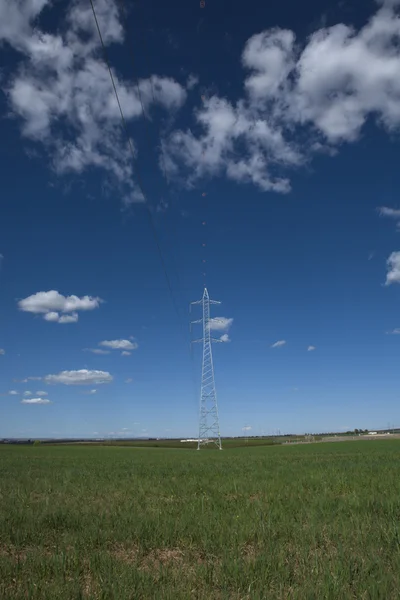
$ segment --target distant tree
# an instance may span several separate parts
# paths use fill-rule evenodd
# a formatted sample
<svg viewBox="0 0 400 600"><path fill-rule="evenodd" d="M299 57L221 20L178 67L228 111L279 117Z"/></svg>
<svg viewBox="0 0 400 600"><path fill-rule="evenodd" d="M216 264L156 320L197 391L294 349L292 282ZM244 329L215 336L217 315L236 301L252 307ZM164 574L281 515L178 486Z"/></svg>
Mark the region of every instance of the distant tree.
<svg viewBox="0 0 400 600"><path fill-rule="evenodd" d="M40 440L36 440L33 442L33 446L39 446L41 445L41 441Z"/></svg>
<svg viewBox="0 0 400 600"><path fill-rule="evenodd" d="M359 433L359 429L356 428L354 431L355 434L358 434Z"/></svg>

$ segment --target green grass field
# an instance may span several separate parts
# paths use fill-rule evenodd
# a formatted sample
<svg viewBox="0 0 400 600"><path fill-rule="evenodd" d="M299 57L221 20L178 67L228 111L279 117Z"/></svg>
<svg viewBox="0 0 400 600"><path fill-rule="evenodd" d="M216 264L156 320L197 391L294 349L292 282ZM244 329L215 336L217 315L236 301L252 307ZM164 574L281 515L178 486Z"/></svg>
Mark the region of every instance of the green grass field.
<svg viewBox="0 0 400 600"><path fill-rule="evenodd" d="M76 446L0 446L0 600L26 598L57 600L92 599L256 599L399 599L400 593L400 441L396 440L288 446L265 446L198 452L190 450Z"/></svg>

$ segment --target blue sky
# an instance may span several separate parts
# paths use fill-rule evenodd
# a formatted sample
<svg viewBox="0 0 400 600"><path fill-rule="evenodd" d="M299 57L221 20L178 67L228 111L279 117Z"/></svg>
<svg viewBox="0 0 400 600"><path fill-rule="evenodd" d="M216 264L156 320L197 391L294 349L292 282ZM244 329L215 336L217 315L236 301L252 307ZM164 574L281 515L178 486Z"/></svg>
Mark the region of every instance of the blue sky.
<svg viewBox="0 0 400 600"><path fill-rule="evenodd" d="M93 0L135 153L134 169L88 1L24 0L17 3L0 0L1 112L0 156L2 167L0 237L0 437L127 436L196 436L200 377L200 347L189 353L189 320L188 303L201 297L205 282L212 298L223 301L212 316L225 318L226 327L213 333L229 341L213 346L222 435L239 435L246 424L252 433L325 431L400 426L399 400L400 312L400 174L398 167L400 112L400 28L399 1L322 3L281 2L268 8L255 0L243 4L207 1L203 9L196 3L127 2L128 15L121 15L111 1ZM148 217L150 210L163 256L162 265Z"/></svg>

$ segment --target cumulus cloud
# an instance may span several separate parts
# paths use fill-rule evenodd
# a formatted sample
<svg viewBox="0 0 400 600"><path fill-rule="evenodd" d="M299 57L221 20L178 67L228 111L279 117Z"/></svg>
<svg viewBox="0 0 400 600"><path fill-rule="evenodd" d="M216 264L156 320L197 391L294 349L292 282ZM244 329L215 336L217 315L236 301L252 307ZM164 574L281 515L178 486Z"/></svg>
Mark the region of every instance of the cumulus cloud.
<svg viewBox="0 0 400 600"><path fill-rule="evenodd" d="M32 404L36 405L43 404L49 404L51 401L47 398L43 398L37 397L39 398L25 398L21 400L21 403L26 404Z"/></svg>
<svg viewBox="0 0 400 600"><path fill-rule="evenodd" d="M220 335L220 341L223 342L227 343L231 341L231 340L228 334L227 333Z"/></svg>
<svg viewBox="0 0 400 600"><path fill-rule="evenodd" d="M17 395L19 394L18 391L14 390L11 390L7 393L10 395Z"/></svg>
<svg viewBox="0 0 400 600"><path fill-rule="evenodd" d="M393 283L400 283L400 251L392 252L387 260L387 264L388 272L387 272L385 285L387 286Z"/></svg>
<svg viewBox="0 0 400 600"><path fill-rule="evenodd" d="M10 109L19 119L23 136L41 144L48 154L52 167L57 174L80 173L90 168L100 168L117 185L125 204L144 200L142 194L134 181L132 159L121 125L120 115L107 67L104 61L90 4L84 0L74 0L67 5L65 25L58 22L56 32L50 33L41 28L39 19L44 8L52 8L51 0L22 0L18 2L0 2L0 40L8 43L19 53L21 61L4 85ZM141 98L133 82L113 73L122 108L128 123L142 116L142 102L147 115L155 104L169 111L178 109L186 100L186 90L171 78L154 75L138 82ZM97 0L95 6L100 27L105 44L122 44L124 37L116 4L113 0ZM136 145L132 143L136 154Z"/></svg>
<svg viewBox="0 0 400 600"><path fill-rule="evenodd" d="M117 350L134 350L138 348L138 344L125 339L121 339L117 340L105 340L99 343L99 345L112 349Z"/></svg>
<svg viewBox="0 0 400 600"><path fill-rule="evenodd" d="M36 394L36 396L40 397L44 396L46 396L49 394L45 391L37 391Z"/></svg>
<svg viewBox="0 0 400 600"><path fill-rule="evenodd" d="M286 341L284 340L280 340L271 345L271 348L276 348L284 346L286 343Z"/></svg>
<svg viewBox="0 0 400 600"><path fill-rule="evenodd" d="M26 396L31 396L32 394L32 392L30 391L25 391L23 395Z"/></svg>
<svg viewBox="0 0 400 600"><path fill-rule="evenodd" d="M44 377L43 379L46 383L51 384L78 385L82 385L105 384L113 381L113 377L110 373L98 370L92 370L83 369L79 370L63 371L58 374L51 374Z"/></svg>
<svg viewBox="0 0 400 600"><path fill-rule="evenodd" d="M323 152L333 154L341 143L357 141L367 120L372 120L389 133L399 129L400 121L400 20L397 13L399 2L387 0L381 3L367 23L358 30L343 23L317 30L301 45L290 30L278 28L269 29L256 34L247 40L241 57L242 65L246 72L243 83L243 95L236 102L214 94L204 100L194 113L195 127L174 131L166 138L164 146L168 154L166 163L170 176L190 188L202 177L221 175L238 182L251 182L261 190L285 193L290 190L289 171L306 163L316 154Z"/></svg>
<svg viewBox="0 0 400 600"><path fill-rule="evenodd" d="M102 300L96 297L84 296L80 298L76 295L66 296L61 295L58 291L53 290L46 292L39 292L19 301L18 306L21 311L37 314L43 314L44 319L51 322L66 323L74 323L78 321L78 315L77 311L86 311L98 308Z"/></svg>
<svg viewBox="0 0 400 600"><path fill-rule="evenodd" d="M233 318L220 317L217 317L210 319L209 323L210 327L210 330L223 331L229 330L233 322Z"/></svg>
<svg viewBox="0 0 400 600"><path fill-rule="evenodd" d="M130 356L131 354L131 352L125 351L121 352L121 355L124 356Z"/></svg>
<svg viewBox="0 0 400 600"><path fill-rule="evenodd" d="M317 348L315 346L309 345L307 349L307 351L313 351Z"/></svg>

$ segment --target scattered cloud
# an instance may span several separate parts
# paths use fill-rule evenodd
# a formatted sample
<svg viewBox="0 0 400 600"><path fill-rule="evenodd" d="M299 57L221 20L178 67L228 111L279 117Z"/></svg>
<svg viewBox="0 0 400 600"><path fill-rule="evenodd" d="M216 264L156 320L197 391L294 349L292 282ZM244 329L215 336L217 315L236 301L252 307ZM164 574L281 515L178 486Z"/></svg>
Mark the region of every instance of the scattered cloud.
<svg viewBox="0 0 400 600"><path fill-rule="evenodd" d="M19 301L18 306L21 311L28 312L35 314L43 314L43 318L48 321L62 323L74 323L78 321L78 315L76 311L86 311L98 308L102 301L99 297L84 296L80 298L74 295L65 297L55 290L45 292L39 292ZM59 313L66 313L60 315Z"/></svg>
<svg viewBox="0 0 400 600"><path fill-rule="evenodd" d="M26 396L31 396L32 394L32 392L30 391L25 391L23 395Z"/></svg>
<svg viewBox="0 0 400 600"><path fill-rule="evenodd" d="M387 286L393 283L400 283L400 251L392 252L387 261L388 272L387 272L385 285Z"/></svg>
<svg viewBox="0 0 400 600"><path fill-rule="evenodd" d="M111 353L109 352L111 351L98 348L93 348L95 349L89 348L85 348L84 351L88 351L95 354L100 355L106 355Z"/></svg>
<svg viewBox="0 0 400 600"><path fill-rule="evenodd" d="M0 348L0 355L5 355L5 350L2 348Z"/></svg>
<svg viewBox="0 0 400 600"><path fill-rule="evenodd" d="M124 352L121 352L121 356L130 356L131 354L131 352L126 351L122 351Z"/></svg>
<svg viewBox="0 0 400 600"><path fill-rule="evenodd" d="M391 218L400 220L400 209L396 209L385 207L379 207L378 210L381 216L385 216Z"/></svg>
<svg viewBox="0 0 400 600"><path fill-rule="evenodd" d="M225 343L231 342L231 340L228 334L227 333L220 335L220 340L223 342L227 342Z"/></svg>
<svg viewBox="0 0 400 600"><path fill-rule="evenodd" d="M30 376L28 377L19 381L22 383L27 383L29 381L39 381L43 379L40 377L34 376ZM19 380L14 380L17 381Z"/></svg>
<svg viewBox="0 0 400 600"><path fill-rule="evenodd" d="M392 335L400 335L400 328L396 328L392 330L385 333Z"/></svg>
<svg viewBox="0 0 400 600"><path fill-rule="evenodd" d="M209 320L210 327L210 330L223 331L225 331L229 330L233 322L233 318L220 317L216 317Z"/></svg>
<svg viewBox="0 0 400 600"><path fill-rule="evenodd" d="M249 431L253 428L250 426L245 426L241 429L244 431Z"/></svg>
<svg viewBox="0 0 400 600"><path fill-rule="evenodd" d="M395 209L387 207L381 207L377 209L379 210L380 216L387 217L393 219L397 221L396 225L396 229L400 232L400 209Z"/></svg>
<svg viewBox="0 0 400 600"><path fill-rule="evenodd" d="M36 396L40 397L44 396L46 396L49 394L45 391L37 391L36 394Z"/></svg>
<svg viewBox="0 0 400 600"><path fill-rule="evenodd" d="M309 345L307 349L307 351L313 351L317 348L315 346Z"/></svg>
<svg viewBox="0 0 400 600"><path fill-rule="evenodd" d="M7 393L10 395L19 395L19 392L15 390L11 390Z"/></svg>
<svg viewBox="0 0 400 600"><path fill-rule="evenodd" d="M191 74L190 74L187 80L186 85L186 89L191 90L199 83L199 77L195 75Z"/></svg>
<svg viewBox="0 0 400 600"><path fill-rule="evenodd" d="M21 403L26 404L35 404L33 405L39 404L48 404L52 402L47 398L25 398L21 400Z"/></svg>
<svg viewBox="0 0 400 600"><path fill-rule="evenodd" d="M132 383L133 381L133 379L131 378L127 378L125 381L126 384Z"/></svg>
<svg viewBox="0 0 400 600"><path fill-rule="evenodd" d="M103 384L110 383L114 377L107 372L95 370L80 369L82 370L63 371L58 374L44 376L43 380L48 384L80 385Z"/></svg>
<svg viewBox="0 0 400 600"><path fill-rule="evenodd" d="M280 340L271 345L271 348L276 348L284 346L286 343L286 341L284 340Z"/></svg>
<svg viewBox="0 0 400 600"><path fill-rule="evenodd" d="M18 118L23 136L38 143L47 155L56 174L79 173L92 167L102 169L108 181L116 182L125 205L143 200L142 194L134 180L132 159L120 121L120 114L107 67L104 61L90 4L84 0L75 0L68 4L65 16L65 25L59 22L53 35L39 28L37 19L44 8L54 4L49 0L0 3L0 42L5 41L19 53L21 60L19 65L3 84L10 109ZM142 117L142 105L147 116L154 106L159 106L170 112L178 109L186 102L187 91L172 78L155 75L138 81L141 97L133 81L125 80L113 70L113 76L127 124ZM96 11L105 46L123 43L124 35L116 3L111 0L96 0ZM135 153L137 146L132 142Z"/></svg>
<svg viewBox="0 0 400 600"><path fill-rule="evenodd" d="M138 344L125 339L121 339L117 340L111 340L107 341L107 340L100 342L99 345L112 349L119 350L134 350L138 348Z"/></svg>
<svg viewBox="0 0 400 600"><path fill-rule="evenodd" d="M242 65L245 70L242 97L233 102L214 94L204 99L194 111L195 123L185 130L176 129L165 139L166 164L169 176L190 189L202 178L223 175L236 182L254 184L262 191L289 192L291 185L287 173L309 162L313 156L323 153L333 155L343 142L350 143L358 140L367 121L372 121L390 133L400 127L400 20L397 15L397 1L381 3L367 23L359 29L342 23L318 29L301 45L292 30L277 28L267 29L250 37L245 44L241 58Z"/></svg>

